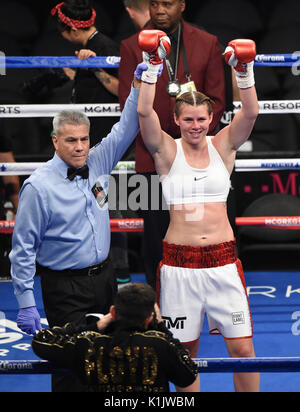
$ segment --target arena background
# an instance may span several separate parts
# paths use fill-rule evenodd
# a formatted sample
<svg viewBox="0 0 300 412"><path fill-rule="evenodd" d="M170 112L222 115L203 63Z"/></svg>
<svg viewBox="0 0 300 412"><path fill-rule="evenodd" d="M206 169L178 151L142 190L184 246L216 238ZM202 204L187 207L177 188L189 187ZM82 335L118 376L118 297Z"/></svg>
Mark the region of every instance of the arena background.
<svg viewBox="0 0 300 412"><path fill-rule="evenodd" d="M272 268L283 269L298 268L300 232L257 228L236 228L233 221L236 216L298 215L299 206L300 180L298 171L234 173L232 177L232 189L229 201L229 215L234 226L239 246L239 251L246 269L259 269ZM293 53L299 49L300 15L300 3L296 0L283 1L213 0L208 1L186 0L187 8L184 16L186 20L195 24L218 36L221 44L225 45L233 38L248 37L256 40L258 53ZM8 56L72 56L75 48L60 36L50 15L50 10L58 1L12 0L0 3L0 49ZM259 117L245 151L238 152L238 158L286 158L299 156L300 148L300 139L299 134L300 114L283 114L279 115L267 114ZM47 79L47 69L7 69L6 76L0 76L0 113L1 105L35 103L68 103L72 88L72 81L62 87L52 88ZM25 119L0 119L1 125L0 132L3 137L11 139L13 143L13 150L17 161L46 161L52 156L53 150L50 137L51 129L51 118ZM255 70L256 82L259 100L277 100L300 99L300 76L293 75L290 67L260 67ZM118 42L134 33L134 28L124 8L122 0L100 1L95 0L94 5L97 11L97 27ZM133 272L143 271L143 263L140 257L141 234L131 234L129 243L131 268ZM31 93L23 86L46 75L39 83L35 93ZM260 258L262 252L265 258ZM285 209L288 201L289 208Z"/></svg>

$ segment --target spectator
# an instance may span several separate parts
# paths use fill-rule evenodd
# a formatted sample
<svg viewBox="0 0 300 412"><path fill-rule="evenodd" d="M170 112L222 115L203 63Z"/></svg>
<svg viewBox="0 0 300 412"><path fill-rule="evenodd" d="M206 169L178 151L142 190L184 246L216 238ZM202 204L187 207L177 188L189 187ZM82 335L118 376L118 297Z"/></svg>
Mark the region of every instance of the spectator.
<svg viewBox="0 0 300 412"><path fill-rule="evenodd" d="M57 26L63 37L70 42L83 48L75 53L81 60L93 56L119 56L119 47L114 41L99 31L95 25L96 12L90 5L89 0L67 0L64 4L59 4L52 10L52 14L57 18ZM65 69L65 73L69 76L70 79L74 79L74 86L72 99L73 103L114 103L119 101L116 96L118 93L117 69L109 69L105 70L101 69L79 69L75 71L71 69ZM91 144L92 146L99 141L99 135L104 136L108 133L116 119L109 117L104 118L95 118L91 119Z"/></svg>
<svg viewBox="0 0 300 412"><path fill-rule="evenodd" d="M149 21L150 19L150 13L149 6L150 0L123 0L125 8L129 15L136 29L136 30L140 30L144 28Z"/></svg>

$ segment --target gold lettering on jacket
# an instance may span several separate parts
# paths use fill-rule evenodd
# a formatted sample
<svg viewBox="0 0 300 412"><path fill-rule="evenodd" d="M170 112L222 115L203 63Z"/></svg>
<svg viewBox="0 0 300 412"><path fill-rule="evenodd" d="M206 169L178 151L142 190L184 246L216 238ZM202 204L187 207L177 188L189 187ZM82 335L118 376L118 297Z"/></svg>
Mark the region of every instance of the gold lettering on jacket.
<svg viewBox="0 0 300 412"><path fill-rule="evenodd" d="M89 348L86 354L85 361L85 371L87 378L91 378L91 373L96 372L98 384L103 385L111 384L114 385L125 385L129 386L144 385L154 385L158 374L158 357L153 347L144 346L142 347L138 346L122 348L118 346L113 347L108 356L104 351L104 346L97 347L97 354L95 348Z"/></svg>

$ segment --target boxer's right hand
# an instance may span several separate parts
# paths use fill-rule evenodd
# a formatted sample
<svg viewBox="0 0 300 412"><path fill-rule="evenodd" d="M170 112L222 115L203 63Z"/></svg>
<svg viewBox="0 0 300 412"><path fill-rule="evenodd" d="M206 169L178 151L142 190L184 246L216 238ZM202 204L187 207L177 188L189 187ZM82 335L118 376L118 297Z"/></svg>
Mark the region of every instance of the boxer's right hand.
<svg viewBox="0 0 300 412"><path fill-rule="evenodd" d="M171 50L171 44L170 40L166 34L162 31L158 30L143 30L139 33L138 40L138 44L140 48L143 52L143 62L148 65L148 70L143 73L142 77L142 81L149 83L156 83L157 81L158 74L161 69L161 64L163 63L163 59L167 57Z"/></svg>

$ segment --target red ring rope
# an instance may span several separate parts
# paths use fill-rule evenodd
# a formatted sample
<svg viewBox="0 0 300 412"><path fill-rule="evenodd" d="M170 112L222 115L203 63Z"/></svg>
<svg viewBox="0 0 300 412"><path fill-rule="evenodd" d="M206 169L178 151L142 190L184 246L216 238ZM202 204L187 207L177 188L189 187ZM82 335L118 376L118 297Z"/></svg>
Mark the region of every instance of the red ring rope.
<svg viewBox="0 0 300 412"><path fill-rule="evenodd" d="M270 217L242 217L236 218L236 226L258 226L276 229L300 230L300 216L272 216Z"/></svg>
<svg viewBox="0 0 300 412"><path fill-rule="evenodd" d="M143 219L111 219L110 222L111 228L111 232L143 232L144 230L144 224ZM0 234L9 234L13 233L15 221L0 221Z"/></svg>
<svg viewBox="0 0 300 412"><path fill-rule="evenodd" d="M300 216L273 216L269 217L240 217L236 218L236 226L259 226L269 228L277 229L296 230L300 230ZM110 219L111 232L144 232L144 224L143 219ZM15 221L0 221L0 234L10 234L13 232Z"/></svg>
<svg viewBox="0 0 300 412"><path fill-rule="evenodd" d="M112 219L110 220L111 232L143 232L144 230L144 223L143 219Z"/></svg>

